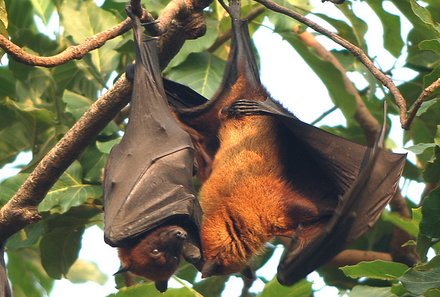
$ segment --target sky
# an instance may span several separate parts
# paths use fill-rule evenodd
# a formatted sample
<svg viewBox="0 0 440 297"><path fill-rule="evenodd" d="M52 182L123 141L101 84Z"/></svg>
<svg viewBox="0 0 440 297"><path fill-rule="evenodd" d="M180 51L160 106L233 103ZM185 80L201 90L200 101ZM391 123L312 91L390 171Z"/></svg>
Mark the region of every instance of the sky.
<svg viewBox="0 0 440 297"><path fill-rule="evenodd" d="M316 75L293 49L288 44L266 27L262 26L253 37L260 56L261 74L261 80L274 98L278 100L304 122L311 122L333 106L326 88ZM90 296L105 296L115 291L112 274L118 270L119 264L115 249L110 247L104 243L102 230L97 227L87 229L83 238L83 246L80 252L79 258L95 262L103 273L109 276L107 283L103 286L90 282L83 284L73 284L67 280L57 281L51 297ZM368 21L369 29L366 36L369 46L369 55L375 57L378 65L385 70L396 64L399 69L393 72L393 76L397 80L409 80L415 73L403 67L404 59L396 61L383 47L382 40L382 28L379 21L364 2L355 2L354 8L357 15ZM308 277L314 282L315 296L320 297L329 296L338 296L337 288L325 287L322 280L315 273ZM282 249L277 247L276 255L268 262L266 266L259 270L258 275L269 279L273 278ZM330 2L323 3L319 0L312 0L311 2L317 10L332 17L337 16L343 19L344 17ZM239 296L242 284L240 278L232 277L223 295L230 297ZM339 111L335 111L317 125L345 125L345 119ZM404 193L416 199L421 190L422 185L412 183L406 186ZM402 139L402 133L397 117L392 120L397 122L393 125L392 138L396 140ZM0 179L14 174L18 170L12 166L7 166L0 170ZM340 48L331 41L324 37L317 38L327 49ZM356 85L361 89L366 83L361 77L352 77ZM409 22L404 20L402 34L404 38L410 29ZM23 154L19 159L20 164L29 162L30 154ZM253 290L260 291L264 285L260 280L254 285ZM392 13L398 13L391 3L384 8ZM397 142L397 145L401 152L403 144ZM320 23L328 28L328 24ZM414 159L414 155L409 157Z"/></svg>

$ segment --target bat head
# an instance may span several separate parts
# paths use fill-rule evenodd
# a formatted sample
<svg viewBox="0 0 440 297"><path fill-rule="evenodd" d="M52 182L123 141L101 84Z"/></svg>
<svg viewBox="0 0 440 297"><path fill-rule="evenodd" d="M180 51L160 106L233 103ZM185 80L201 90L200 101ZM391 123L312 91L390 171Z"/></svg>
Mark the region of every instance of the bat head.
<svg viewBox="0 0 440 297"><path fill-rule="evenodd" d="M156 286L161 291L166 291L166 283L178 267L184 243L187 237L187 233L182 227L175 225L161 226L147 233L140 240L130 247L123 247L119 248L119 255L123 267L127 270L137 275L145 277L156 282Z"/></svg>

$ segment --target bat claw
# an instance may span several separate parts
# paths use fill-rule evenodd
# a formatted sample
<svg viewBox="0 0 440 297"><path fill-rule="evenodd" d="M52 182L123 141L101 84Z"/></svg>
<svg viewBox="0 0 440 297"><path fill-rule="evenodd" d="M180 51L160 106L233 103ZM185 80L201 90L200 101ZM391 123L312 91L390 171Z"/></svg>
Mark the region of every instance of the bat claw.
<svg viewBox="0 0 440 297"><path fill-rule="evenodd" d="M233 103L229 106L225 108L223 112L227 114L230 117L236 117L254 115L259 115L263 114L259 101L257 101L246 99L239 99Z"/></svg>

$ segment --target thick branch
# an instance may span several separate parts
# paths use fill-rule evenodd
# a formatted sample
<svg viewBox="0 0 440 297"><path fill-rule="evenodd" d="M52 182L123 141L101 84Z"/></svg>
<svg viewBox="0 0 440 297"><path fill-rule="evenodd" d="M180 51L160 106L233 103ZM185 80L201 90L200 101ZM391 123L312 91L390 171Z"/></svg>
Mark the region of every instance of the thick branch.
<svg viewBox="0 0 440 297"><path fill-rule="evenodd" d="M394 97L400 110L400 120L403 126L406 120L406 115L407 109L406 102L402 95L391 79L378 69L365 53L361 49L334 33L322 27L316 23L294 11L279 5L269 0L255 0L269 9L286 15L310 27L316 31L326 36L348 50L365 65L374 76L384 85L388 88Z"/></svg>

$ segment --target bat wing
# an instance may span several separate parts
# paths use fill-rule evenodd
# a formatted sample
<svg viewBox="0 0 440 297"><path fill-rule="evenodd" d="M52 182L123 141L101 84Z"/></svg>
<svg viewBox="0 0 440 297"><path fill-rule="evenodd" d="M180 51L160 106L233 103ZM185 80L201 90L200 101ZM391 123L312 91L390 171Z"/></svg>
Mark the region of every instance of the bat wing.
<svg viewBox="0 0 440 297"><path fill-rule="evenodd" d="M147 37L143 33L139 20L136 17L133 21L133 27L136 50L136 58L133 89L129 119L125 133L120 143L113 148L109 156L105 170L104 185L104 201L105 239L107 243L113 246L119 246L125 242L153 228L172 217L181 216L183 220L187 220L199 228L201 216L201 208L194 194L192 183L194 151L190 137L178 124L167 103L158 62L156 39Z"/></svg>
<svg viewBox="0 0 440 297"><path fill-rule="evenodd" d="M163 82L168 101L172 106L178 109L187 108L191 108L201 106L209 100L192 89L186 86L163 77Z"/></svg>
<svg viewBox="0 0 440 297"><path fill-rule="evenodd" d="M335 185L335 195L338 202L333 214L327 222L319 225L314 229L297 229L280 262L278 269L278 279L282 284L291 285L329 260L348 244L362 235L376 222L385 207L395 193L405 162L406 155L388 152L381 148L379 139L372 148L365 147L329 133L301 121L269 98L266 102L259 102L251 100L237 100L229 109L229 113L246 115L259 114L271 115L279 118L289 130L295 138L302 142L308 154L312 154ZM319 179L314 186L319 188Z"/></svg>

